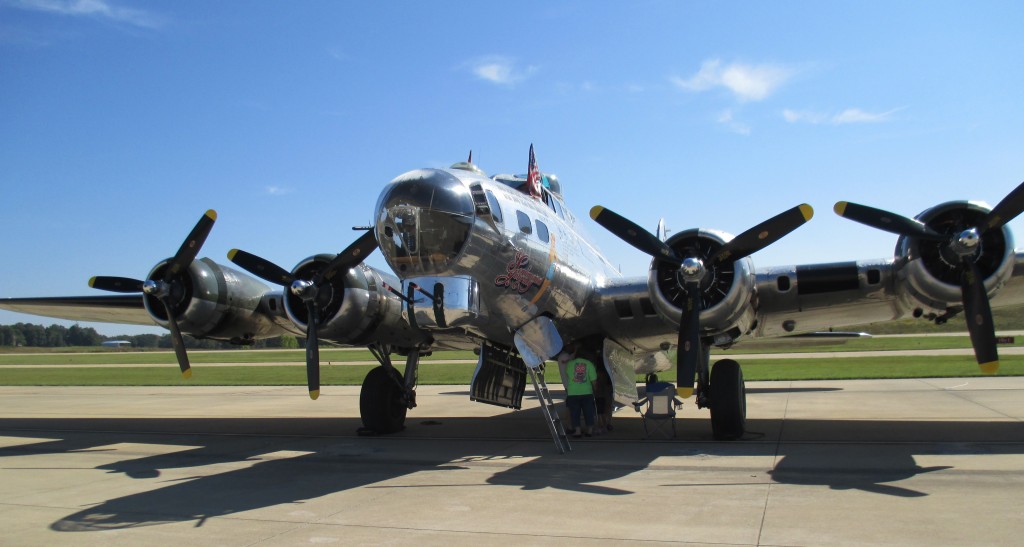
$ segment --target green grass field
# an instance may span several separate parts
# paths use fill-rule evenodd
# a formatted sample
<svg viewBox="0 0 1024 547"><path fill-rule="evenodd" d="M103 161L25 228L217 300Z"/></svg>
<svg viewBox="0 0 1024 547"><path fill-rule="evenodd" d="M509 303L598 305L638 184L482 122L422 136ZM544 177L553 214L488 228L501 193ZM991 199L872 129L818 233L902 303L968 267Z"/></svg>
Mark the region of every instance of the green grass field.
<svg viewBox="0 0 1024 547"><path fill-rule="evenodd" d="M192 352L193 376L189 381L181 378L172 352L133 352L40 354L36 353L12 353L0 355L0 385L16 386L49 385L109 386L226 385L305 385L304 353L300 350ZM741 353L731 350L727 356L741 362L746 380L804 380L980 376L980 372L971 356L954 356L793 359L744 359ZM760 343L746 347L748 352L769 353L788 351L812 351L829 352L907 349L929 349L970 346L964 338L894 338L890 339L858 339L840 343L801 343L798 349L786 344ZM353 362L374 360L367 350L322 350L321 382L325 385L359 385L373 364L345 364ZM437 363L436 360L476 360L472 352L438 352L423 361L419 376L420 384L469 384L475 367L475 363ZM1024 375L1024 356L1004 356L1001 361L1000 375ZM557 367L549 367L547 382L559 382ZM246 366L247 363L295 363L291 365ZM674 379L674 369L663 376ZM166 365L162 366L134 367L130 365ZM712 359L725 357L720 351ZM399 368L404 361L397 357Z"/></svg>

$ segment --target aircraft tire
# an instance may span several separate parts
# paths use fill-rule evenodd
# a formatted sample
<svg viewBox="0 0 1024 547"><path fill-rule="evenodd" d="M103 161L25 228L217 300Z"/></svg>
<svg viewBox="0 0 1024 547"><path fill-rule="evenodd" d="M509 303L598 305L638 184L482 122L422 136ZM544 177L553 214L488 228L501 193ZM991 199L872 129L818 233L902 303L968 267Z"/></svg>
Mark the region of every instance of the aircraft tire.
<svg viewBox="0 0 1024 547"><path fill-rule="evenodd" d="M745 399L745 386L741 369L739 363L730 359L717 361L712 368L710 380L710 408L713 437L717 440L736 440L742 437L745 431L746 404Z"/></svg>
<svg viewBox="0 0 1024 547"><path fill-rule="evenodd" d="M382 365L370 370L363 382L360 395L360 414L364 427L378 434L388 434L395 433L404 429L404 423L408 409L401 401L402 391ZM403 379L396 377L400 385Z"/></svg>

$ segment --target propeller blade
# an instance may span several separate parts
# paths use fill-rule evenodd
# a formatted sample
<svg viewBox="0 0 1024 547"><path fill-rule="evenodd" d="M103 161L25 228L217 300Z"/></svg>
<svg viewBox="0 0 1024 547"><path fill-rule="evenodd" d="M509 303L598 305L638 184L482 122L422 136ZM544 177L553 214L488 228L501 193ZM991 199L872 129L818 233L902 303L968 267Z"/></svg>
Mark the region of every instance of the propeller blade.
<svg viewBox="0 0 1024 547"><path fill-rule="evenodd" d="M183 379L189 379L192 374L189 361L182 334L178 325L177 317L170 303L166 299L161 299L166 311L168 319L168 324L171 334L171 340L182 375Z"/></svg>
<svg viewBox="0 0 1024 547"><path fill-rule="evenodd" d="M306 352L307 382L310 398L315 401L320 395L319 360L318 335L317 331L319 320L319 316L318 307L314 299L307 300L308 320L307 329Z"/></svg>
<svg viewBox="0 0 1024 547"><path fill-rule="evenodd" d="M982 234L989 230L999 228L1014 219L1024 211L1024 183L1021 183L993 208L986 217L979 229Z"/></svg>
<svg viewBox="0 0 1024 547"><path fill-rule="evenodd" d="M142 292L143 288L143 281L130 278L106 276L95 276L89 279L89 286L96 289L121 293L135 293Z"/></svg>
<svg viewBox="0 0 1024 547"><path fill-rule="evenodd" d="M590 215L593 220L621 239L643 252L655 258L665 260L677 264L681 264L682 260L668 245L635 223L608 209L601 206L594 206L590 211Z"/></svg>
<svg viewBox="0 0 1024 547"><path fill-rule="evenodd" d="M994 323L987 294L984 285L982 276L976 264L968 258L964 258L962 262L966 268L961 286L963 299L965 318L978 364L983 374L995 374L998 370L999 365L997 348L994 331Z"/></svg>
<svg viewBox="0 0 1024 547"><path fill-rule="evenodd" d="M746 231L735 237L718 250L709 260L709 265L713 267L727 261L735 261L746 257L770 245L801 226L813 217L813 208L807 204L801 204L775 216Z"/></svg>
<svg viewBox="0 0 1024 547"><path fill-rule="evenodd" d="M686 295L685 304L681 316L677 352L677 394L683 398L689 398L694 392L694 380L702 349L700 338L700 317L701 306L699 301L700 283L685 283Z"/></svg>
<svg viewBox="0 0 1024 547"><path fill-rule="evenodd" d="M320 272L319 278L315 278L314 281L318 286L321 280L331 280L337 272L349 270L364 261L366 257L378 247L378 243L372 230L368 230L361 236L333 259L324 270Z"/></svg>
<svg viewBox="0 0 1024 547"><path fill-rule="evenodd" d="M178 251L172 259L168 268L164 275L164 281L169 281L176 275L188 267L197 256L201 248L211 231L217 216L216 212L211 208L201 217Z"/></svg>
<svg viewBox="0 0 1024 547"><path fill-rule="evenodd" d="M834 211L840 216L871 227L899 235L933 241L948 241L948 236L939 233L920 222L897 214L867 206L849 202L841 201L835 204Z"/></svg>
<svg viewBox="0 0 1024 547"><path fill-rule="evenodd" d="M233 249L227 253L228 259L235 264L256 276L273 284L288 287L295 279L291 273L277 265L267 260L242 250L237 249Z"/></svg>

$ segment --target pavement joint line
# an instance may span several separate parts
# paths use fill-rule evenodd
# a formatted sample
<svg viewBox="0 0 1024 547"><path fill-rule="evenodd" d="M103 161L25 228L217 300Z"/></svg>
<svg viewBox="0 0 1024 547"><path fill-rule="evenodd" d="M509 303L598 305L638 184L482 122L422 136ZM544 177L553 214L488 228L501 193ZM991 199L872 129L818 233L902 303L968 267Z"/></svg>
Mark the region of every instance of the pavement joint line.
<svg viewBox="0 0 1024 547"><path fill-rule="evenodd" d="M967 393L982 392L986 390L964 390L947 388L942 391L947 393L961 400L982 408L1011 421L1015 421L1019 422L1023 420L991 407L971 398L965 396ZM961 385L967 385L971 382L966 382ZM923 378L920 382L927 383Z"/></svg>
<svg viewBox="0 0 1024 547"><path fill-rule="evenodd" d="M775 447L772 462L772 469L776 469L778 465L779 455L783 442L783 435L787 421L788 415L788 408L792 394L792 390L786 391L786 398L781 421L777 437L775 441ZM761 539L767 517L767 513L771 498L772 490L772 486L776 481L772 480L767 482L764 503L762 510L761 520L759 524L756 544L761 546ZM792 388L794 383L790 381L787 387Z"/></svg>

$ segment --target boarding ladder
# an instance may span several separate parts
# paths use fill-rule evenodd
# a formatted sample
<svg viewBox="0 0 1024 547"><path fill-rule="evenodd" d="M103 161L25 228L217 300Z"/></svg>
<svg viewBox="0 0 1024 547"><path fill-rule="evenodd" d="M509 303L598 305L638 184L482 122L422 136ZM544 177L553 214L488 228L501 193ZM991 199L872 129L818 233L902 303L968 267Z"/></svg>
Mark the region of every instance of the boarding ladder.
<svg viewBox="0 0 1024 547"><path fill-rule="evenodd" d="M544 379L542 370L539 374L537 369L532 367L526 366L529 373L543 413L555 444L560 454L564 454L572 449L562 422L559 417Z"/></svg>

